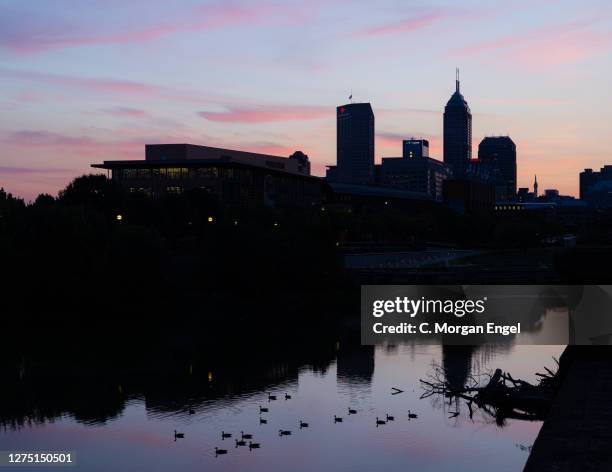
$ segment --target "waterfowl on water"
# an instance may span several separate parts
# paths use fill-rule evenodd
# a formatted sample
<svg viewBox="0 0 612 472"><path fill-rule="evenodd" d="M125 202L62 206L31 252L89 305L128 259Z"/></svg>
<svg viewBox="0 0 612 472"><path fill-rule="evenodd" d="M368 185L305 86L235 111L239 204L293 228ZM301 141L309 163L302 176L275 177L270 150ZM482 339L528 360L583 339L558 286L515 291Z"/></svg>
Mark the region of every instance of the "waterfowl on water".
<svg viewBox="0 0 612 472"><path fill-rule="evenodd" d="M279 430L279 436L285 436L290 435L293 433L289 430L281 430L283 429Z"/></svg>
<svg viewBox="0 0 612 472"><path fill-rule="evenodd" d="M252 439L253 437L253 435L249 433L250 434L246 434L242 431L241 430L241 435L242 439Z"/></svg>
<svg viewBox="0 0 612 472"><path fill-rule="evenodd" d="M305 428L309 427L309 423L305 422L301 420L299 420L299 427L301 428Z"/></svg>
<svg viewBox="0 0 612 472"><path fill-rule="evenodd" d="M376 424L377 426L386 424L386 421L382 420L380 420L377 416L376 418Z"/></svg>
<svg viewBox="0 0 612 472"><path fill-rule="evenodd" d="M411 410L408 410L408 418L410 419L414 419L418 418L418 415L416 414L411 413Z"/></svg>
<svg viewBox="0 0 612 472"><path fill-rule="evenodd" d="M355 409L351 409L349 406L348 409L348 413L349 415L353 414L357 414L357 410Z"/></svg>
<svg viewBox="0 0 612 472"><path fill-rule="evenodd" d="M222 454L226 454L229 452L225 449L221 449L217 447L215 447L215 454L217 455Z"/></svg>
<svg viewBox="0 0 612 472"><path fill-rule="evenodd" d="M343 420L343 418L341 417L337 417L335 414L334 416L334 421L335 423L340 422L344 421Z"/></svg>
<svg viewBox="0 0 612 472"><path fill-rule="evenodd" d="M229 438L233 437L231 433L225 433L223 430L221 434L222 439Z"/></svg>
<svg viewBox="0 0 612 472"><path fill-rule="evenodd" d="M392 416L388 414L386 414L386 420L389 421L394 421L394 416Z"/></svg>
<svg viewBox="0 0 612 472"><path fill-rule="evenodd" d="M175 440L178 439L184 438L184 433L176 432L178 431L174 430L174 436Z"/></svg>

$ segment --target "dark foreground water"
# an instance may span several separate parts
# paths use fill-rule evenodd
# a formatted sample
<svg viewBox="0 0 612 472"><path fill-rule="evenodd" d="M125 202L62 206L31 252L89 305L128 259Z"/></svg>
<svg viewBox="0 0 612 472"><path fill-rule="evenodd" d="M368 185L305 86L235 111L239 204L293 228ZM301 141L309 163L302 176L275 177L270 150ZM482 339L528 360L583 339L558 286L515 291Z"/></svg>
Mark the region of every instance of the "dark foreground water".
<svg viewBox="0 0 612 472"><path fill-rule="evenodd" d="M86 381L67 374L68 380L53 382L54 373L45 377L21 368L4 388L0 433L0 450L31 451L76 451L78 466L67 470L106 471L273 471L277 470L394 471L521 470L542 423L508 420L501 427L487 413L477 412L471 420L464 404L445 404L440 397L418 399L422 393L418 378L426 378L435 364L443 364L451 382L462 383L466 378L499 367L524 380L536 381L535 373L553 365L563 346L519 346L500 348L442 348L438 346L357 347L349 348L336 343L324 357L286 361L252 361L246 356L237 366L202 371L204 363L185 364L179 375L158 375L152 371L136 382L129 373L119 380L112 375L91 374ZM235 439L243 431L252 435L261 448L235 447ZM377 428L376 419L390 414L396 418ZM215 456L215 446L229 450L226 455ZM184 439L173 440L174 429L185 434ZM232 433L232 439L221 439L221 431ZM279 436L279 429L292 431L290 436ZM400 388L405 392L392 396L392 387ZM298 428L300 419L310 424L307 428ZM270 393L278 396L276 401L267 400ZM409 410L419 418L408 419ZM259 406L270 409L260 415ZM334 414L344 419L335 424ZM348 416L348 407L358 411ZM60 470L54 468L18 470Z"/></svg>

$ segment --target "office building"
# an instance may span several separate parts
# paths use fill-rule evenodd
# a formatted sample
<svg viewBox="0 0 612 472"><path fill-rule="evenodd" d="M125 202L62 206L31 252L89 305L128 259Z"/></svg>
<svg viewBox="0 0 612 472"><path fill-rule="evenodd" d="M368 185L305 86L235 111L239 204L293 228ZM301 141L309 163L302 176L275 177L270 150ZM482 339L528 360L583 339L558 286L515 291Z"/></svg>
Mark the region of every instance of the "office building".
<svg viewBox="0 0 612 472"><path fill-rule="evenodd" d="M444 111L443 128L443 136L444 144L443 159L445 164L450 167L456 177L460 177L464 174L469 163L472 157L472 117L470 109L460 90L459 74L457 69L456 84L456 90L447 103Z"/></svg>
<svg viewBox="0 0 612 472"><path fill-rule="evenodd" d="M207 191L223 205L238 206L264 205L270 207L299 206L309 206L322 202L322 179L310 175L310 164L306 155L298 151L289 158L278 156L188 144L157 144L145 146L145 160L104 161L100 164L91 164L94 168L105 169L111 174L111 178L129 191L142 193L155 197L159 197L171 194L180 194L191 189L199 188Z"/></svg>
<svg viewBox="0 0 612 472"><path fill-rule="evenodd" d="M612 165L604 165L599 172L587 169L580 173L580 199L587 202L594 207L603 208L608 208L612 207Z"/></svg>
<svg viewBox="0 0 612 472"><path fill-rule="evenodd" d="M407 140L403 140L402 145L402 156L405 158L412 158L429 157L429 144L428 140L422 139L414 139L412 138Z"/></svg>
<svg viewBox="0 0 612 472"><path fill-rule="evenodd" d="M429 195L434 201L442 201L442 188L444 180L450 177L450 170L441 162L435 159L428 157L401 158L382 158L382 163L380 167L379 182L381 185Z"/></svg>
<svg viewBox="0 0 612 472"><path fill-rule="evenodd" d="M352 103L337 107L337 159L336 168L332 175L338 182L361 184L370 184L374 181L375 124L373 111L369 103Z"/></svg>
<svg viewBox="0 0 612 472"><path fill-rule="evenodd" d="M478 159L482 166L488 169L493 183L496 189L496 201L511 201L515 199L517 191L516 184L517 175L516 154L516 145L509 136L499 136L497 137L486 137L480 142L478 150Z"/></svg>

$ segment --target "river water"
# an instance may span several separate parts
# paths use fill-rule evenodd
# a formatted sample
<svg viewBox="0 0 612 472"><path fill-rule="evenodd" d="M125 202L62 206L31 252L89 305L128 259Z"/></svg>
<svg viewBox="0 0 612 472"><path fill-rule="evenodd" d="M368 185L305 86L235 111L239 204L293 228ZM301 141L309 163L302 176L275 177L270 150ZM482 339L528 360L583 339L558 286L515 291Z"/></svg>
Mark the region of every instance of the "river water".
<svg viewBox="0 0 612 472"><path fill-rule="evenodd" d="M64 373L55 382L53 374L39 369L17 368L7 377L0 414L0 451L74 451L77 465L67 470L106 471L272 471L276 470L393 471L521 471L542 422L507 420L501 425L485 412L476 411L471 419L465 404L451 403L435 396L420 400L423 390L418 379L427 378L438 364L446 369L448 381L460 384L499 367L524 380L535 381L544 366L553 367L564 346L453 347L400 345L396 346L360 347L336 341L325 347L324 352L306 353L286 359L245 355L229 366L212 360L179 362L180 368L150 370L145 374L100 374ZM253 441L261 444L257 450L234 445L241 431L253 435ZM377 427L376 418L385 419L388 414L395 419ZM215 455L215 446L227 450L227 454ZM290 430L292 435L279 436L279 429ZM185 438L174 439L174 430L184 434ZM222 430L233 436L222 440ZM309 427L299 428L299 421L307 422ZM342 422L334 422L334 415L342 418ZM278 400L269 400L268 395L276 395ZM404 391L394 395L394 387ZM348 414L349 406L357 414ZM260 406L270 411L260 413ZM409 411L418 418L408 418Z"/></svg>

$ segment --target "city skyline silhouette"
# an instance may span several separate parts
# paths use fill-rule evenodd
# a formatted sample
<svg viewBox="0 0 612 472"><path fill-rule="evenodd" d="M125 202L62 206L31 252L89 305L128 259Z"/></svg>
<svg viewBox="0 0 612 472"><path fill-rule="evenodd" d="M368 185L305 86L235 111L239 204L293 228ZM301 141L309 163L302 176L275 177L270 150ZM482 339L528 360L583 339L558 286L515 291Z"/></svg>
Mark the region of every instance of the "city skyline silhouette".
<svg viewBox="0 0 612 472"><path fill-rule="evenodd" d="M140 1L130 5L93 3L86 8L60 8L9 3L0 38L1 107L6 118L1 127L0 183L6 190L30 200L43 191L54 194L74 177L90 171L89 164L103 159L140 159L144 144L183 142L287 156L300 149L311 157L314 175L324 176L325 166L336 163L335 108L348 101L371 103L376 117L375 163L401 152L401 141L411 137L428 139L431 157L442 160L442 113L453 88L453 70L461 67L461 90L473 112L473 150L484 136L509 135L517 145L518 187L530 187L537 173L542 189L557 188L563 194L578 195L578 174L586 168L598 169L607 163L610 140L606 127L610 108L605 57L612 46L608 25L612 8L597 2L558 4L553 11L548 3L485 4L474 0L459 7L436 3L426 6L386 1L374 10L363 5L309 3L253 4L242 2L229 4L189 2L170 8L162 3L147 3L146 14Z"/></svg>

